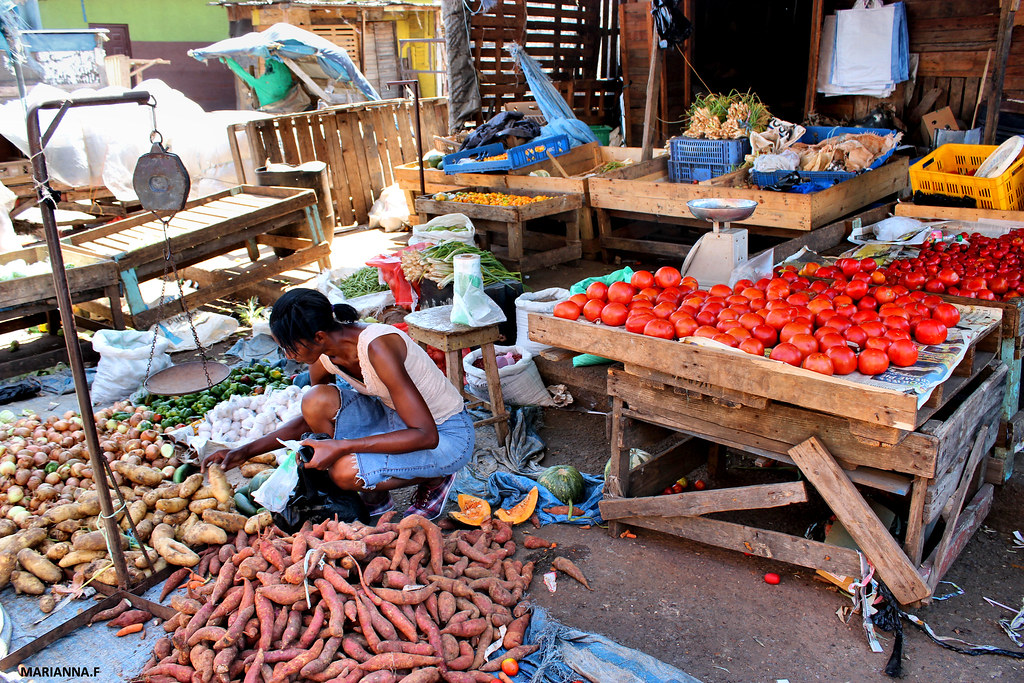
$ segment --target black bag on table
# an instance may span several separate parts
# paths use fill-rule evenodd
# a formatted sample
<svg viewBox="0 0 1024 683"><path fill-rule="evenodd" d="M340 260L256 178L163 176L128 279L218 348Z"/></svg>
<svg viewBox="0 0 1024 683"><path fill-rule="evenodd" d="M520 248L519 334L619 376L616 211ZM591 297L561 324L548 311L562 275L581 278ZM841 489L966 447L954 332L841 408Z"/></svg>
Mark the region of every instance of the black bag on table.
<svg viewBox="0 0 1024 683"><path fill-rule="evenodd" d="M352 522L356 520L368 524L370 520L367 508L360 497L356 492L340 490L333 482L327 472L307 469L302 466L312 455L312 449L306 445L297 452L298 465L297 469L298 481L283 512L279 513L272 513L274 524L287 533L294 533L307 521L317 524L327 519L337 519L342 522Z"/></svg>

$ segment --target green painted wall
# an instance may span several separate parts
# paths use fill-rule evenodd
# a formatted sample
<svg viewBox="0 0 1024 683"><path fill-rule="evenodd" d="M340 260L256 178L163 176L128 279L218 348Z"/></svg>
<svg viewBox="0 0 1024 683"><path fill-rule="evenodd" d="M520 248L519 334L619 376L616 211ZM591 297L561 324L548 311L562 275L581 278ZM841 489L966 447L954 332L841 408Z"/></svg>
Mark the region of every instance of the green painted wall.
<svg viewBox="0 0 1024 683"><path fill-rule="evenodd" d="M207 5L208 0L83 0L87 19L83 21L82 0L40 0L39 5L43 28L50 29L88 28L88 23L113 23L128 24L131 41L184 42L213 42L229 37L227 11L223 7Z"/></svg>

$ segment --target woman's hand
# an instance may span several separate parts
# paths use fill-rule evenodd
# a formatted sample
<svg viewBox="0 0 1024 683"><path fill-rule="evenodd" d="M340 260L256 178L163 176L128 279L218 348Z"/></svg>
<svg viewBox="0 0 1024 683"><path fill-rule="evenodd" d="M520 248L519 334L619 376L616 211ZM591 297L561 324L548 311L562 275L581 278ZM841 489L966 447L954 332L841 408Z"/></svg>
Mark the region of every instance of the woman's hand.
<svg viewBox="0 0 1024 683"><path fill-rule="evenodd" d="M304 464L305 468L320 470L327 470L341 457L352 452L348 440L324 439L306 439L301 445L310 447L315 451L309 462Z"/></svg>
<svg viewBox="0 0 1024 683"><path fill-rule="evenodd" d="M247 459L246 455L239 449L220 449L208 455L201 463L201 469L204 473L212 463L220 463L221 467L226 471L230 470L244 463Z"/></svg>

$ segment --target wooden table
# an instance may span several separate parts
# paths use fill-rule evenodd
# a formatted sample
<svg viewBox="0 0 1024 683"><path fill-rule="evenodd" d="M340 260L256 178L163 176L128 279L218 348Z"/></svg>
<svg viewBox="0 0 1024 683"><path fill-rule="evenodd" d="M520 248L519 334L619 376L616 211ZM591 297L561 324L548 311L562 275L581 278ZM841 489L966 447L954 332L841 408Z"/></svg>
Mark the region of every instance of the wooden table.
<svg viewBox="0 0 1024 683"><path fill-rule="evenodd" d="M204 286L185 297L185 305L192 309L283 272L318 260L322 268L330 269L330 236L324 236L316 207L316 195L313 191L290 188L240 186L189 202L184 210L175 214L168 226L171 253L179 270L237 249L246 248L252 265L239 272L228 275L212 286ZM64 240L93 255L114 261L134 327L142 329L179 313L182 306L178 298L150 309L142 298L138 283L169 275L162 223L150 212L70 236ZM302 238L268 234L273 230L302 221L307 227L309 237ZM259 245L295 250L289 256L260 257ZM177 289L171 284L169 294Z"/></svg>
<svg viewBox="0 0 1024 683"><path fill-rule="evenodd" d="M527 272L580 259L582 254L579 226L579 218L583 203L582 194L529 191L520 190L510 194L533 196L543 195L550 198L517 206L497 206L449 201L439 201L430 196L418 197L415 202L417 212L427 217L461 213L472 219L481 247L493 251L495 256L514 271ZM564 237L527 229L527 222L532 227L542 221L564 223ZM472 191L491 192L492 188L453 188L449 191Z"/></svg>
<svg viewBox="0 0 1024 683"><path fill-rule="evenodd" d="M817 229L898 192L908 184L908 161L906 157L895 157L888 164L816 193L804 194L773 192L743 185L740 173L696 184L668 182L666 159L655 159L663 168L644 177L631 179L592 178L589 187L589 199L597 218L599 243L602 249L682 258L689 250L689 245L649 238L656 224L680 225L710 230L712 224L694 218L687 205L688 200L706 198L735 198L758 201L758 207L750 218L732 224L745 227L752 233L772 236L795 237L801 233ZM644 227L614 228L612 219L624 219L637 222Z"/></svg>
<svg viewBox="0 0 1024 683"><path fill-rule="evenodd" d="M656 495L694 466L669 453L630 471L627 422L631 419L657 425L741 451L796 465L840 520L902 604L926 599L991 507L993 485L971 486L982 457L992 445L1008 369L994 357L1000 341L1000 326L994 323L983 338L977 341L951 376L920 409L914 397L833 377L827 377L750 355L628 333L621 329L531 313L530 338L537 342L594 354L624 363L609 370L608 393L612 397L611 448L612 467L601 509L614 534L622 525L648 528L694 540L860 579L860 561L854 550L783 533L705 517L708 513L778 507L809 500L803 481L664 495ZM903 496L907 509L907 531L902 546L888 531L855 486L869 487ZM930 525L941 517L946 521L932 552L924 556Z"/></svg>

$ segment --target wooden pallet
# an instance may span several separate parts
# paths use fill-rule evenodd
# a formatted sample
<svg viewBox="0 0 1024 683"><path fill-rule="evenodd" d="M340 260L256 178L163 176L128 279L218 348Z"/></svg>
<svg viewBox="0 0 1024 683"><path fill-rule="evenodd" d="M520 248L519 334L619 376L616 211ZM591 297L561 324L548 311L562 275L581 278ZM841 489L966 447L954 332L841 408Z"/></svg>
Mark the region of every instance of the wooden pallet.
<svg viewBox="0 0 1024 683"><path fill-rule="evenodd" d="M241 186L189 202L184 210L174 215L167 228L170 246L177 268L181 269L241 248L247 249L252 265L218 283L187 295L184 305L194 308L271 276L319 260L322 267L329 268L330 241L323 235L316 206L316 196L313 191L288 188ZM134 327L144 328L180 312L181 303L176 299L152 309L147 307L139 290L140 282L164 276L169 267L164 258L166 250L162 223L150 213L141 215L70 236L66 241L92 254L115 262ZM267 234L274 230L303 221L308 226L309 238L301 238ZM259 245L295 250L290 256L260 258Z"/></svg>

